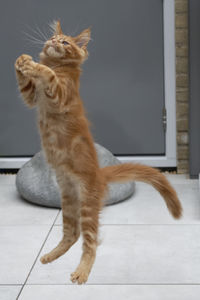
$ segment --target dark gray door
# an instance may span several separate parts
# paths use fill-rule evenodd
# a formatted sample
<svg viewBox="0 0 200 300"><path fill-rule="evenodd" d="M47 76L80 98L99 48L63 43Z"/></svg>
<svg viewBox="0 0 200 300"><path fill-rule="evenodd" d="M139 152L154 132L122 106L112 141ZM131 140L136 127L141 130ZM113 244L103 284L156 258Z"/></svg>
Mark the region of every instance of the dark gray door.
<svg viewBox="0 0 200 300"><path fill-rule="evenodd" d="M84 66L84 70L81 80L81 95L85 104L88 116L92 123L92 131L96 141L108 148L115 154L148 155L157 155L165 153L165 141L162 123L162 111L164 104L163 61L163 0L100 0L62 0L58 1L50 0L41 1L23 0L13 1L7 0L1 8L0 14L1 48L0 62L1 68L0 133L0 156L22 156L32 155L40 149L39 139L34 112L27 109L17 95L17 90L13 65L16 58L23 53L31 54L35 59L40 49L27 42L24 31L37 37L31 29L37 30L37 26L47 32L47 24L54 19L60 18L64 31L69 34L77 34L88 26L92 26L92 40L89 46L90 57Z"/></svg>

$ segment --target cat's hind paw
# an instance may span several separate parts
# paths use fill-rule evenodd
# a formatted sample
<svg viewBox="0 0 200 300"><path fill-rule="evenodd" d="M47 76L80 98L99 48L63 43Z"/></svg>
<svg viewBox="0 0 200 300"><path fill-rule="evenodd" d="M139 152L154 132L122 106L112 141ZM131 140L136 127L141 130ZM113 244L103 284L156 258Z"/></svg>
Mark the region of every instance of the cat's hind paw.
<svg viewBox="0 0 200 300"><path fill-rule="evenodd" d="M88 272L86 272L83 270L78 270L74 272L71 275L71 281L74 283L82 284L86 282L88 278L88 274L89 276Z"/></svg>
<svg viewBox="0 0 200 300"><path fill-rule="evenodd" d="M41 263L46 264L51 262L52 260L51 256L48 254L46 254L40 258Z"/></svg>

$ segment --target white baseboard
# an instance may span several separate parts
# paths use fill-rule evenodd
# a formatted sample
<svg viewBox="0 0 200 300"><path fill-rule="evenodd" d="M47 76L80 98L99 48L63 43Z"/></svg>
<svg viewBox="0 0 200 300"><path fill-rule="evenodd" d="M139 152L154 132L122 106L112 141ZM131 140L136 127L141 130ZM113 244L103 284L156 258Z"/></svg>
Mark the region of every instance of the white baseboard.
<svg viewBox="0 0 200 300"><path fill-rule="evenodd" d="M118 156L120 157L116 157L122 162L128 162L145 164L154 167L176 167L176 159L172 158L171 159L166 157L166 156L125 156ZM17 158L0 158L0 169L16 169L20 168L27 162L31 159L31 157L27 157L19 158L15 157Z"/></svg>
<svg viewBox="0 0 200 300"><path fill-rule="evenodd" d="M174 158L169 158L166 156L125 156L121 157L122 156L118 157L117 158L124 163L126 162L139 163L147 165L154 167L176 167L177 165L176 159Z"/></svg>
<svg viewBox="0 0 200 300"><path fill-rule="evenodd" d="M13 157L15 158L0 158L0 169L16 169L20 168L27 162L32 158L30 157L17 158Z"/></svg>

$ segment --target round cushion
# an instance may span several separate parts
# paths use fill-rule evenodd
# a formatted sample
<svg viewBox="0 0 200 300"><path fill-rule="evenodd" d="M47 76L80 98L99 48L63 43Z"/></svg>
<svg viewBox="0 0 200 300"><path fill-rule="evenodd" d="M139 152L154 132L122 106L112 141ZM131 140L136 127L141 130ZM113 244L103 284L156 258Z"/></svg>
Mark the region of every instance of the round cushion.
<svg viewBox="0 0 200 300"><path fill-rule="evenodd" d="M47 164L43 151L40 151L29 161L23 165L21 169L18 172L16 178L16 186L19 193L23 198L33 203L49 207L56 207L61 208L61 202L59 190L54 170ZM124 200L129 197L134 193L135 187L134 182L130 182L126 183L112 183L108 185L108 193L105 199L104 198L105 205L113 204L118 202ZM99 144L95 144L96 149L100 166L101 167L112 165L120 164L120 161L109 151L100 145Z"/></svg>

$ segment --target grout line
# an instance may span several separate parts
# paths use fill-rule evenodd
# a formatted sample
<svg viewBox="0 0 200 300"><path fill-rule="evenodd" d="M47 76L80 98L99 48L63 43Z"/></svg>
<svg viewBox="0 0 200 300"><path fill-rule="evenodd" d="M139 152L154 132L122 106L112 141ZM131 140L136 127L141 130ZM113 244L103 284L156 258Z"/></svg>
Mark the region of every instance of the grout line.
<svg viewBox="0 0 200 300"><path fill-rule="evenodd" d="M136 285L143 286L200 286L200 283L85 283L84 286L103 286L108 285L119 286L123 285L124 286L138 286ZM72 286L76 287L77 285L78 284L68 283L70 284L58 283L41 284L37 284L38 283L34 284L28 284L25 286Z"/></svg>
<svg viewBox="0 0 200 300"><path fill-rule="evenodd" d="M200 224L200 220L199 223L189 224L184 223L180 224L176 223L172 224L173 223L167 224L162 224L158 223L152 224L118 224L120 223L116 224L104 224L106 223L102 224L101 222L100 227L105 226L199 226ZM54 226L62 226L62 224L54 224Z"/></svg>
<svg viewBox="0 0 200 300"><path fill-rule="evenodd" d="M22 286L24 284L6 284L0 283L0 286Z"/></svg>
<svg viewBox="0 0 200 300"><path fill-rule="evenodd" d="M61 214L62 209L58 209L59 211L54 221L53 226L57 225L55 224L59 217L60 212Z"/></svg>
<svg viewBox="0 0 200 300"><path fill-rule="evenodd" d="M50 228L49 232L48 232L46 237L38 253L32 266L30 270L24 283L23 284L21 289L16 299L16 300L20 298L19 297L21 294L23 290L25 285L26 285L28 279L33 269L40 254L49 236L56 221L60 212L60 210L59 210L55 218L53 223Z"/></svg>
<svg viewBox="0 0 200 300"><path fill-rule="evenodd" d="M12 226L17 227L25 227L23 226L30 227L37 227L44 226L48 226L50 225L51 227L51 224L44 224L46 223L42 224L33 224L35 223L31 224L26 224L21 223L19 224L14 224L10 225L12 224L5 225L7 224L3 224L1 225L0 223L0 228L3 227L14 227ZM57 219L57 214L56 217Z"/></svg>

